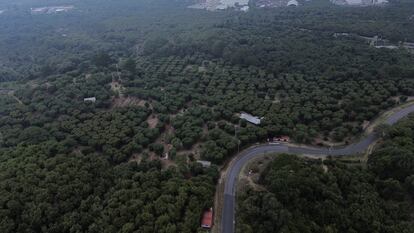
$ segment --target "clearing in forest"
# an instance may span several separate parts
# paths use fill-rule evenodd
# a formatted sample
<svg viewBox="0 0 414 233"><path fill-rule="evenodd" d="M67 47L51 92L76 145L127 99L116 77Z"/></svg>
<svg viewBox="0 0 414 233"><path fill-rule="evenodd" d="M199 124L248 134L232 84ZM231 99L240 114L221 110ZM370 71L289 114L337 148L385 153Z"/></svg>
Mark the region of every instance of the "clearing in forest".
<svg viewBox="0 0 414 233"><path fill-rule="evenodd" d="M24 105L24 104L18 97L14 95L14 91L12 91L8 93L11 97L17 101L20 105Z"/></svg>
<svg viewBox="0 0 414 233"><path fill-rule="evenodd" d="M125 89L120 83L116 81L112 81L110 85L111 85L111 90L115 93L117 93L119 97L123 97L124 96L123 93L124 89Z"/></svg>
<svg viewBox="0 0 414 233"><path fill-rule="evenodd" d="M147 121L149 128L152 129L156 127L159 121L158 117L156 115L152 114L148 117Z"/></svg>
<svg viewBox="0 0 414 233"><path fill-rule="evenodd" d="M152 107L150 103L148 101L136 98L137 97L117 97L119 98L114 98L112 102L112 108L117 108L133 106L145 107L146 103L149 103L150 110Z"/></svg>

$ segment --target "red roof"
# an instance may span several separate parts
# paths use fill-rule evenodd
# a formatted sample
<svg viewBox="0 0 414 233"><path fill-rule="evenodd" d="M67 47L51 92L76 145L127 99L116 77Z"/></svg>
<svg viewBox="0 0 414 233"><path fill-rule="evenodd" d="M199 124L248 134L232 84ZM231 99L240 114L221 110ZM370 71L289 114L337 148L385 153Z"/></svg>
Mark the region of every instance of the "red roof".
<svg viewBox="0 0 414 233"><path fill-rule="evenodd" d="M276 137L272 140L277 141L283 141L287 142L290 141L290 137L288 136L279 136L281 137Z"/></svg>
<svg viewBox="0 0 414 233"><path fill-rule="evenodd" d="M202 228L206 228L210 229L212 227L213 219L213 210L211 207L210 209L205 211L203 214L202 223L201 221L201 226Z"/></svg>

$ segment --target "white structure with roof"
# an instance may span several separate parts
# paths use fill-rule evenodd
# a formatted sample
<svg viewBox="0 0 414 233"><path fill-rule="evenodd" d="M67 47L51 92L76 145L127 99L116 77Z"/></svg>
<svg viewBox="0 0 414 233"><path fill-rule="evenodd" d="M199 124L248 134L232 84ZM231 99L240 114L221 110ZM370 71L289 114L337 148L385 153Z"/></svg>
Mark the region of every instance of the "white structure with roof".
<svg viewBox="0 0 414 233"><path fill-rule="evenodd" d="M211 166L211 162L207 161L199 160L197 160L197 163L201 164L203 167L207 168Z"/></svg>
<svg viewBox="0 0 414 233"><path fill-rule="evenodd" d="M95 103L96 101L96 97L87 97L89 98L84 98L84 102L90 102Z"/></svg>
<svg viewBox="0 0 414 233"><path fill-rule="evenodd" d="M298 6L299 4L297 0L290 0L287 4L287 6Z"/></svg>
<svg viewBox="0 0 414 233"><path fill-rule="evenodd" d="M246 12L249 10L249 6L244 6L240 8L241 11Z"/></svg>
<svg viewBox="0 0 414 233"><path fill-rule="evenodd" d="M245 120L253 124L258 125L261 123L261 119L263 119L244 112L243 111L240 115L240 118Z"/></svg>

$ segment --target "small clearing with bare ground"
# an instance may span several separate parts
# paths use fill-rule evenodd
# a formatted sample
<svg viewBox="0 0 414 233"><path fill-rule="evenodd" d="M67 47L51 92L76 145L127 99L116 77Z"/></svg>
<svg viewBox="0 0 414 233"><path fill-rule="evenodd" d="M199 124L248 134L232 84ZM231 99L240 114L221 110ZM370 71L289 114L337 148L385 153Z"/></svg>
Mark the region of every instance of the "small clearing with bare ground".
<svg viewBox="0 0 414 233"><path fill-rule="evenodd" d="M322 168L324 171L324 173L328 173L329 169L327 165L323 164L322 163Z"/></svg>
<svg viewBox="0 0 414 233"><path fill-rule="evenodd" d="M111 89L114 93L118 93L119 97L123 97L124 96L123 93L125 88L118 82L116 81L112 81L110 85L111 85Z"/></svg>
<svg viewBox="0 0 414 233"><path fill-rule="evenodd" d="M182 150L176 153L179 155L187 155L191 154L195 156L193 157L196 159L200 159L201 157L201 152L200 154L201 148L201 143L199 142L195 144L190 149L186 150Z"/></svg>
<svg viewBox="0 0 414 233"><path fill-rule="evenodd" d="M148 124L150 129L152 129L156 127L159 121L158 117L156 115L152 114L148 117L147 122Z"/></svg>
<svg viewBox="0 0 414 233"><path fill-rule="evenodd" d="M136 153L135 153L129 158L128 162L135 162L139 164L139 162L140 164L142 160L142 156L140 154Z"/></svg>
<svg viewBox="0 0 414 233"><path fill-rule="evenodd" d="M135 106L144 107L148 103L151 110L152 106L148 101L144 100L134 97L125 97L124 93L125 89L120 82L113 79L113 80L110 85L113 92L118 94L118 96L113 98L112 100L112 104L111 108L117 108Z"/></svg>
<svg viewBox="0 0 414 233"><path fill-rule="evenodd" d="M14 91L10 91L8 94L14 99L21 105L25 105L24 104L19 98L14 95Z"/></svg>
<svg viewBox="0 0 414 233"><path fill-rule="evenodd" d="M145 104L148 103L147 101L133 97L121 97L117 98L114 98L112 102L112 108L119 108L132 106L136 106L145 107ZM151 104L149 104L150 108L152 108Z"/></svg>
<svg viewBox="0 0 414 233"><path fill-rule="evenodd" d="M169 159L163 159L162 161L161 159L162 168L167 169L171 167L177 167L177 166L174 161L173 161Z"/></svg>
<svg viewBox="0 0 414 233"><path fill-rule="evenodd" d="M275 157L275 156L271 157L269 156L266 156L255 159L246 165L242 170L239 176L239 180L238 183L243 185L239 185L240 188L245 189L249 187L254 190L257 191L264 191L267 189L266 188L258 183L260 178L260 174L265 170L267 166Z"/></svg>
<svg viewBox="0 0 414 233"><path fill-rule="evenodd" d="M265 170L269 163L275 159L275 155L264 155L266 156L261 156L249 162L243 169L241 173L242 176L248 177L254 182L258 182L259 178L259 174L260 174Z"/></svg>

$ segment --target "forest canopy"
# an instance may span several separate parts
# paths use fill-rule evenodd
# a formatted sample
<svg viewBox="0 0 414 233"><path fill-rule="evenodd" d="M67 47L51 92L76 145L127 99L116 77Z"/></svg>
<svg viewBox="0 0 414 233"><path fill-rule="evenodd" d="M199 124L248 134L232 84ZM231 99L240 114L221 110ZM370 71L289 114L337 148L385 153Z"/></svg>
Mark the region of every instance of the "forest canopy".
<svg viewBox="0 0 414 233"><path fill-rule="evenodd" d="M34 146L18 147L12 150L5 150L0 152L0 185L1 189L0 202L0 231L5 233L24 232L105 232L109 233L116 232L196 232L198 228L199 219L203 210L212 206L212 199L217 172L213 169L193 173L194 177L187 179L176 169L162 170L158 161L144 162L139 165L132 163L114 166L97 154L82 155L65 151L60 145L53 143L47 143Z"/></svg>
<svg viewBox="0 0 414 233"><path fill-rule="evenodd" d="M412 1L393 1L386 7L345 8L328 4L327 0L310 1L300 7L261 9L253 7L246 13L232 9L213 12L186 8L192 0L67 0L20 0L0 2L0 232L37 232L60 233L85 232L125 233L140 232L183 233L198 232L203 211L212 207L219 168L237 152L247 146L280 136L290 136L293 142L317 145L351 143L381 113L400 104L412 101L414 86L413 50L407 47L407 42L414 42L414 9ZM412 166L405 164L412 156L410 123L405 122L387 131L384 144L370 158L367 169L357 166L350 168L341 162L326 161L329 171L326 175L320 168L321 162L310 162L298 158L283 156L265 171L275 179L261 179L269 193L251 193L252 199L243 202L240 208L246 208L246 216L241 216L242 232L287 229L293 232L397 232L412 231L406 197L412 190ZM256 125L239 118L242 111L258 117L262 122ZM51 12L41 9L59 5L69 5L64 10ZM280 192L279 185L286 185L293 194ZM361 190L370 198L358 199L357 190ZM376 45L393 45L392 49L380 48ZM297 171L291 179L286 169ZM262 216L263 223L248 218ZM323 204L327 204L325 210L314 213ZM282 211L275 215L273 207ZM332 214L341 214L335 220Z"/></svg>

